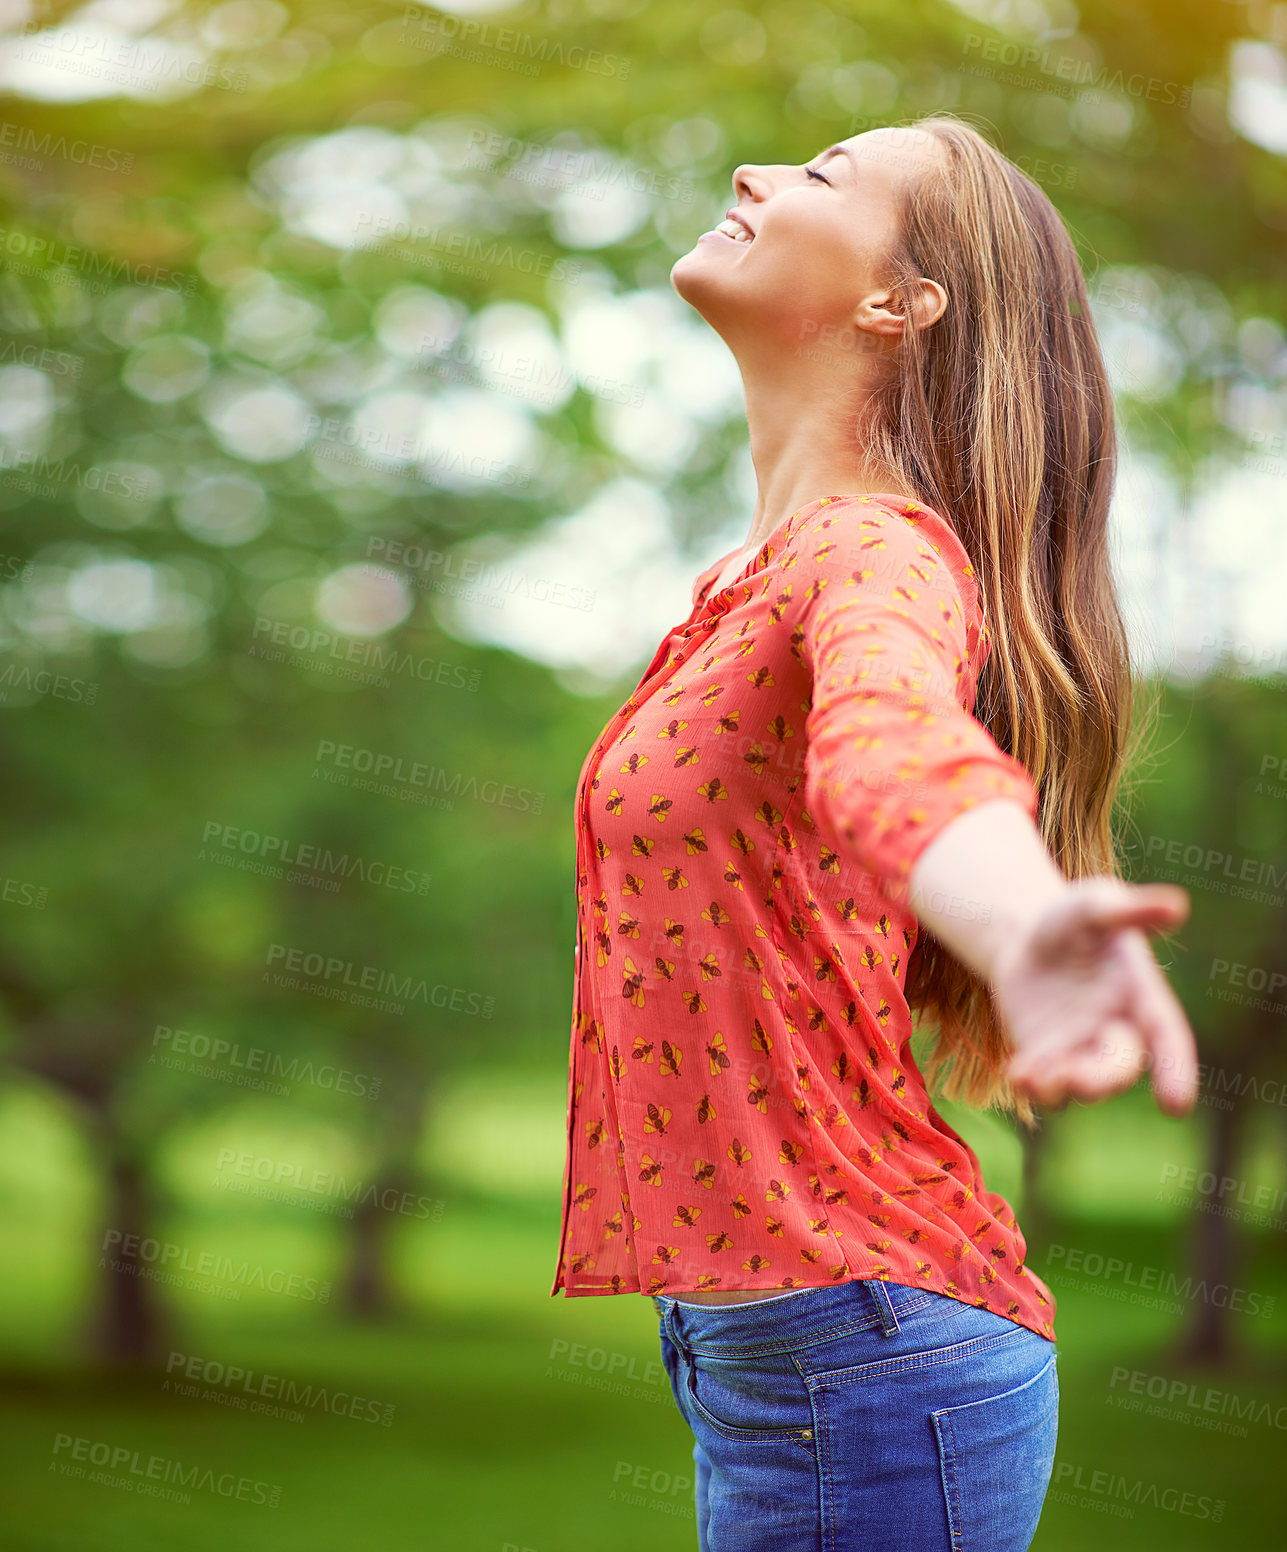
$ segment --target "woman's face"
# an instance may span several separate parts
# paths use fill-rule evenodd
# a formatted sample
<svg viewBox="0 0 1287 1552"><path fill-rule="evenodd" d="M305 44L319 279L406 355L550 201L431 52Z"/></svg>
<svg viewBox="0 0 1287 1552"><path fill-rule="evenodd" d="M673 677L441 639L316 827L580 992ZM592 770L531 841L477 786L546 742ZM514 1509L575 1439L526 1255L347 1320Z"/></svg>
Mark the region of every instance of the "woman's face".
<svg viewBox="0 0 1287 1552"><path fill-rule="evenodd" d="M894 245L904 188L943 154L936 137L923 129L892 128L870 131L833 145L803 164L743 164L732 176L737 200L732 216L698 238L694 248L673 265L670 282L678 294L704 316L734 350L744 341L750 349L770 342L796 349L836 338L835 330L852 329L859 305L873 295L887 296L885 262ZM744 230L741 236L726 235L732 229Z"/></svg>

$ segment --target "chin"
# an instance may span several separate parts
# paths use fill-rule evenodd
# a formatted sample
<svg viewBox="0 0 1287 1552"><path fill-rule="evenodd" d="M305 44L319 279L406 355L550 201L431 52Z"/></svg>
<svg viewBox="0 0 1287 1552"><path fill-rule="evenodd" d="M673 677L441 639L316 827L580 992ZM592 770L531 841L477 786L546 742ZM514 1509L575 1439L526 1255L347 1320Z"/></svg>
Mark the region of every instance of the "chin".
<svg viewBox="0 0 1287 1552"><path fill-rule="evenodd" d="M670 273L670 281L674 289L682 296L684 292L685 280L694 267L695 250L691 250L678 258L672 266Z"/></svg>
<svg viewBox="0 0 1287 1552"><path fill-rule="evenodd" d="M718 288L711 266L698 248L694 247L676 260L670 272L671 286L680 297L698 310L702 312L702 300L717 292Z"/></svg>

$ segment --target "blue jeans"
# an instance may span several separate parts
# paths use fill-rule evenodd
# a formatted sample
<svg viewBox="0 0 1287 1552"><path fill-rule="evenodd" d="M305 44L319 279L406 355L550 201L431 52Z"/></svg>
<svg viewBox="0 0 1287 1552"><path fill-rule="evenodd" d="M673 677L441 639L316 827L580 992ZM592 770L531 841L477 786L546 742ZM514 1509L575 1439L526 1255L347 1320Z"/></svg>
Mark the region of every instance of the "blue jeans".
<svg viewBox="0 0 1287 1552"><path fill-rule="evenodd" d="M1058 1399L1055 1342L995 1313L925 1289L874 1280L854 1280L763 1301L713 1307L656 1295L663 1360L676 1401L693 1434L699 1552L1024 1552L1035 1534L1055 1457Z"/></svg>

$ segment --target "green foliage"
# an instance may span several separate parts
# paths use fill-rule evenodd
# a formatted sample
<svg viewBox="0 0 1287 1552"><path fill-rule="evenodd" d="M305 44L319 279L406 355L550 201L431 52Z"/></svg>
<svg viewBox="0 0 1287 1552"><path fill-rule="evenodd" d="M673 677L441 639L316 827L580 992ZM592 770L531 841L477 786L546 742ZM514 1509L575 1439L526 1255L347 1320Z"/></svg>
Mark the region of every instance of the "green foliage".
<svg viewBox="0 0 1287 1552"><path fill-rule="evenodd" d="M1281 159L1229 122L1230 50L1273 9L1209 1L1051 4L1045 36L1001 31L1018 8L920 1L537 0L460 23L418 5L181 6L150 39L202 36L217 74L205 88L60 101L10 90L0 142L0 796L7 816L0 996L6 1150L0 1235L24 1243L5 1298L6 1349L43 1367L5 1420L13 1547L624 1544L642 1522L608 1502L614 1460L687 1458L679 1420L664 1406L620 1407L543 1378L552 1332L655 1356L638 1302L546 1297L558 1187L538 1194L559 1149L574 940L571 804L581 757L634 680L592 694L573 676L465 635L447 574L386 561L393 545L457 557L482 537L506 551L624 477L658 489L681 548L697 563L741 497L745 428L732 410L687 418L693 443L673 468L647 436L625 439L583 370L560 404L445 355L506 302L544 318L560 349L569 303L668 289L668 269L728 204L731 171L743 161L797 161L862 130L947 108L976 121L1046 188L1074 230L1105 326L1129 325L1170 366L1122 390L1123 423L1190 485L1209 458L1239 458L1247 427L1229 407L1275 390L1287 222ZM157 1230L345 1279L356 1230L298 1205L235 1204L211 1185L212 1154L245 1149L443 1191L449 1221L441 1234L385 1224L382 1273L419 1317L437 1325L372 1334L313 1310L246 1305L240 1325L217 1302L172 1290L162 1298L192 1341L376 1390L401 1411L395 1430L248 1421L212 1406L166 1400L148 1380L102 1382L74 1367L104 1289L93 1251L127 1204L119 1166L138 1165ZM1287 747L1278 683L1166 686L1158 771L1129 817L1141 878L1159 877L1170 844L1287 873L1287 804L1256 772ZM1236 894L1225 864L1204 861L1179 878L1194 894L1171 975L1201 1038L1204 1062L1264 1070L1246 1002L1219 1001L1214 963L1268 964L1277 890ZM252 1468L288 1485L280 1514L214 1503L208 1515L79 1488L73 1497L47 1472L49 1439L60 1430ZM1258 1438L1218 1458L1195 1429L1103 1432L1103 1379L1063 1370L1075 1445L1099 1460L1132 1451L1161 1481L1220 1480L1229 1537L1262 1532L1270 1511L1252 1470L1268 1446ZM1112 1130L1073 1131L1059 1210L1103 1199L1103 1175L1083 1155L1111 1146ZM526 423L527 449L497 456L491 479L462 475L459 462L510 413ZM1214 1544L1187 1522L1129 1529L1106 1520L1104 1545ZM1019 1154L1003 1127L978 1134L1016 1198ZM473 1139L457 1110L499 1071L498 1098ZM1039 1547L1085 1545L1071 1509L1050 1518ZM1120 1360L1121 1330L1094 1308L1099 1368ZM509 1199L500 1184L529 1139L534 1181ZM667 362L649 360L636 387L667 405ZM691 1542L691 1524L658 1512L648 1538ZM464 389L482 403L485 435L452 418ZM36 27L82 26L70 5L48 5ZM1183 1134L1185 1164L1200 1157L1205 1113ZM289 954L326 967L290 985ZM571 1520L566 1483L592 1481Z"/></svg>

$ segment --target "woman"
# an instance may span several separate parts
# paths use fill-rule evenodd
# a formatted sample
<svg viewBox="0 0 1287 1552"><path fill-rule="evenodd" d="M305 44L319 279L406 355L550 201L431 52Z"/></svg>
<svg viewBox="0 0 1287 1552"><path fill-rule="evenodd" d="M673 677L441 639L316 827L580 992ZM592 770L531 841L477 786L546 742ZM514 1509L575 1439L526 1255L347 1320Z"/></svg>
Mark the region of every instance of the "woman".
<svg viewBox="0 0 1287 1552"><path fill-rule="evenodd" d="M1131 678L1106 547L1114 452L1111 398L1074 249L1054 209L1031 181L959 120L942 115L832 145L806 165L739 166L734 208L673 267L672 285L729 344L742 373L759 494L747 546L698 577L689 618L674 629L585 761L577 796L579 910L563 1235L553 1293L652 1295L670 1384L692 1432L701 1552L871 1548L1007 1552L1030 1545L1052 1468L1058 1416L1052 1294L1025 1263L1026 1245L1009 1204L985 1187L976 1155L930 1103L927 1081L946 1073L946 1093L1033 1119L1032 1105L1106 1098L1150 1068L1158 1104L1178 1116L1194 1104L1197 1070L1192 1032L1147 943L1188 914L1183 889L1121 882L1108 820L1127 756ZM910 1050L912 1007L939 1031L923 1076Z"/></svg>

